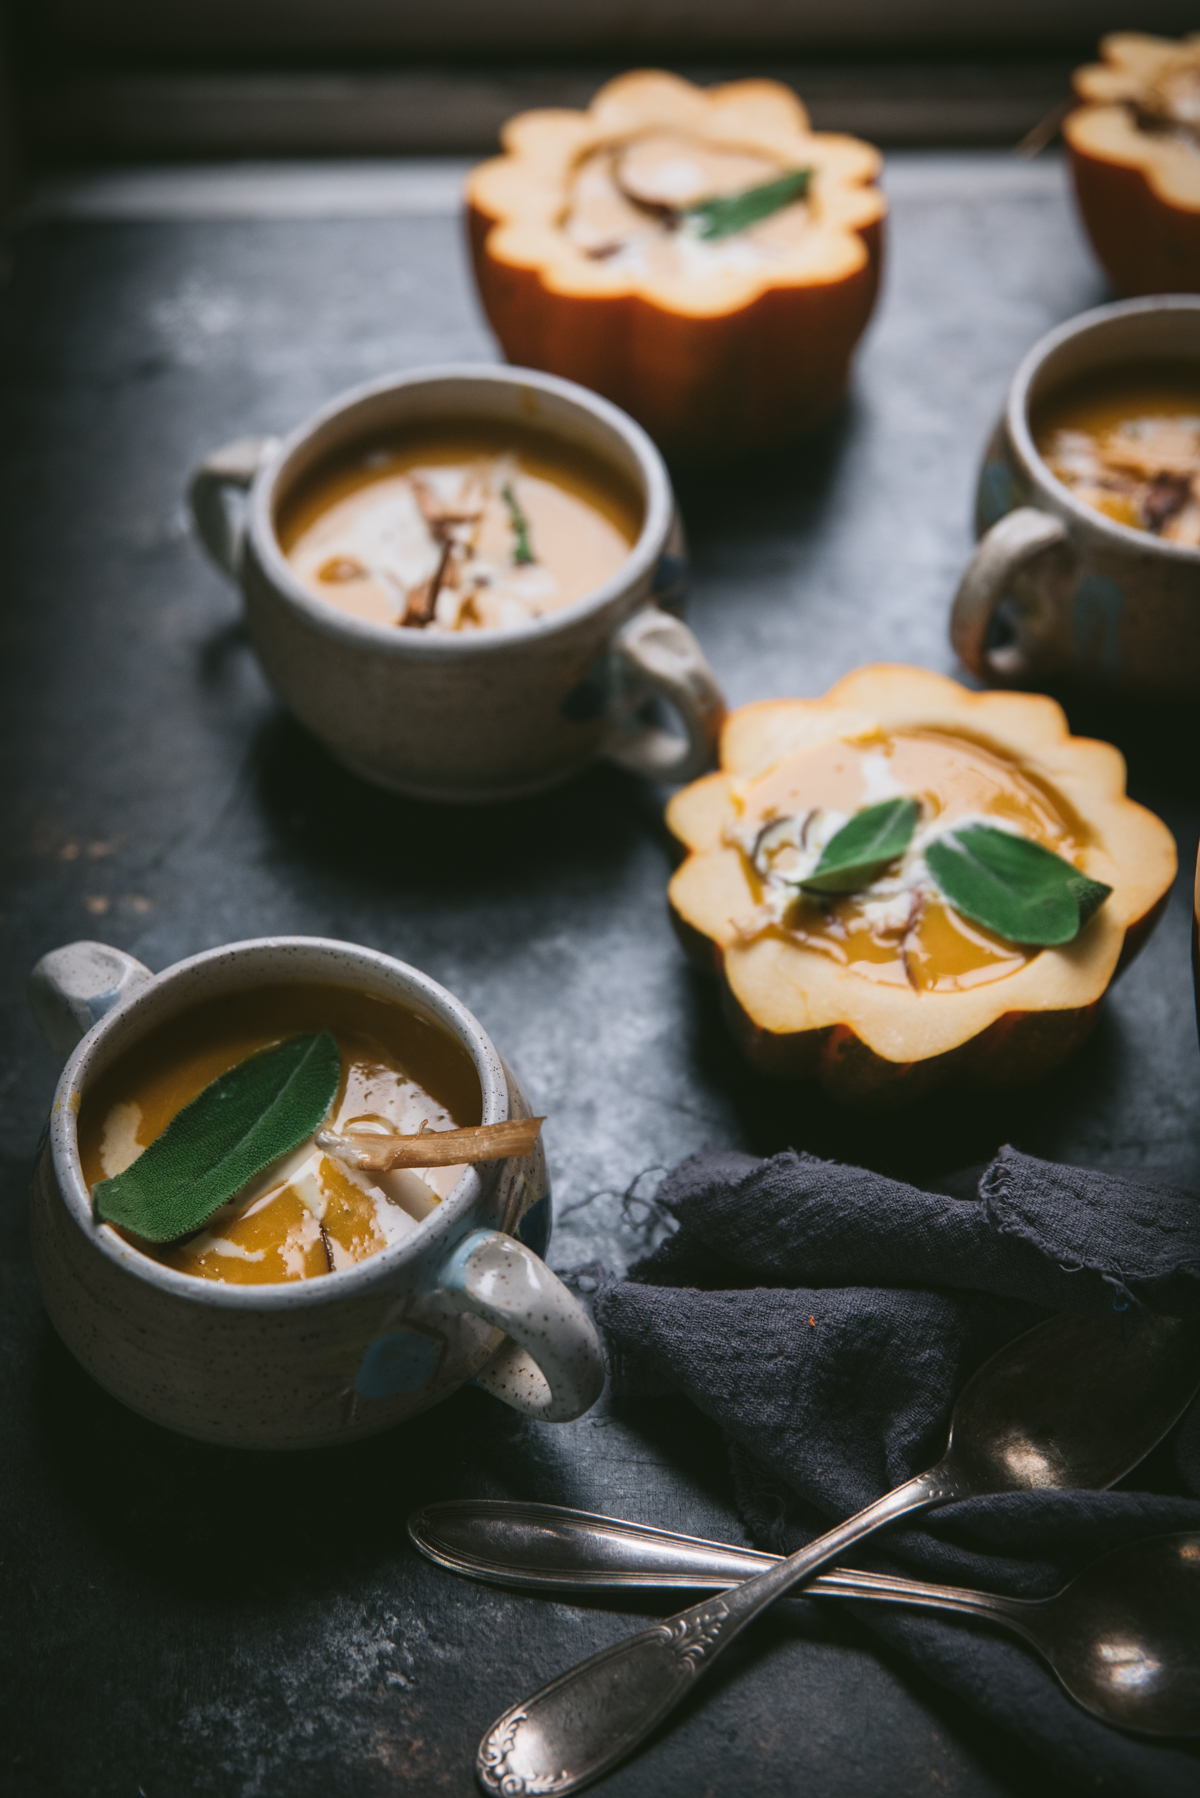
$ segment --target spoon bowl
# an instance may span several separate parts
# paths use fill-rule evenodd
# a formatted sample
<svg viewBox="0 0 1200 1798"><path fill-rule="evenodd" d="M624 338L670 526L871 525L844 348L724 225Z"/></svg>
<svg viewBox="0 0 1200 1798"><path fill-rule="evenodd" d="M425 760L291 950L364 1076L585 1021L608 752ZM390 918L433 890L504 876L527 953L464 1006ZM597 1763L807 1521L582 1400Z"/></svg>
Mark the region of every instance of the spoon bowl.
<svg viewBox="0 0 1200 1798"><path fill-rule="evenodd" d="M972 1376L955 1403L950 1444L939 1466L967 1493L1070 1488L1104 1490L1133 1469L1170 1428L1190 1400L1200 1379L1200 1326L1193 1320L1147 1316L1131 1318L1128 1313L1105 1318L1055 1317L1006 1345Z"/></svg>
<svg viewBox="0 0 1200 1798"><path fill-rule="evenodd" d="M1067 1691L1084 1707L1109 1722L1147 1734L1200 1734L1200 1532L1154 1538L1113 1551L1088 1567L1060 1593L1036 1607L1036 1631L1022 1630L1049 1662Z"/></svg>

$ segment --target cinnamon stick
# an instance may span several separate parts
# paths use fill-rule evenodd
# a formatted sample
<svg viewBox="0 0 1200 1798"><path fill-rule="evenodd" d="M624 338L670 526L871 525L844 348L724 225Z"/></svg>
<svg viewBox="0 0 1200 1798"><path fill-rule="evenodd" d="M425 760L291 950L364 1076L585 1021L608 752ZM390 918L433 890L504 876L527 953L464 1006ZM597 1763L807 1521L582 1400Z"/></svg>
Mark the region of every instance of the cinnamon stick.
<svg viewBox="0 0 1200 1798"><path fill-rule="evenodd" d="M514 1119L503 1123L435 1131L431 1130L412 1135L379 1135L353 1131L342 1135L322 1130L316 1137L317 1147L363 1171L380 1173L402 1168L434 1167L472 1164L526 1155L532 1150L544 1122L544 1117Z"/></svg>

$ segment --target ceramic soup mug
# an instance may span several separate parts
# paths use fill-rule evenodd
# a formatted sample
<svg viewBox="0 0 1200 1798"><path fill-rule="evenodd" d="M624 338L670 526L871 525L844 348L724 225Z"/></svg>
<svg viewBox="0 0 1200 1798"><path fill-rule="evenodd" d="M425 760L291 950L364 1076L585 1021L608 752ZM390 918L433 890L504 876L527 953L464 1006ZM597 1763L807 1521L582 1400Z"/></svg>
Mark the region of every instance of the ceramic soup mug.
<svg viewBox="0 0 1200 1798"><path fill-rule="evenodd" d="M1020 684L1059 674L1165 697L1200 696L1200 551L1114 521L1073 495L1051 472L1036 449L1030 426L1031 410L1064 381L1130 364L1184 360L1200 366L1200 297L1160 296L1101 307L1067 322L1037 343L1018 368L984 461L977 490L976 527L981 539L962 579L951 617L951 642L965 665L983 680Z"/></svg>
<svg viewBox="0 0 1200 1798"><path fill-rule="evenodd" d="M682 536L665 464L645 432L619 409L574 383L529 370L467 365L397 374L342 395L282 441L257 437L232 443L208 458L191 480L191 502L198 533L217 562L242 588L250 634L267 677L289 709L348 769L383 787L418 798L470 802L517 797L553 786L602 755L639 774L666 781L690 780L711 765L724 708L721 692L695 639L670 609L681 604L685 567ZM276 527L282 506L309 472L340 452L401 432L459 425L535 429L607 467L641 502L642 529L623 567L590 595L555 612L503 629L428 631L366 621L317 597L298 578L282 551ZM667 701L685 727L683 740L645 720L646 701L656 696ZM234 489L249 490L242 518L228 502Z"/></svg>
<svg viewBox="0 0 1200 1798"><path fill-rule="evenodd" d="M372 1434L426 1408L472 1379L529 1417L562 1422L584 1413L602 1390L605 1366L596 1332L584 1310L541 1259L549 1229L549 1189L540 1142L528 1157L468 1168L448 1195L409 1234L349 1268L322 1277L268 1285L225 1284L176 1271L147 1256L96 1216L81 1165L76 1129L81 1102L114 1059L156 1027L203 1000L268 983L321 982L394 1001L438 1024L464 1047L478 1077L484 1124L532 1114L520 1088L479 1023L456 998L426 975L379 952L320 938L279 937L227 945L181 961L157 976L120 950L93 943L74 943L41 959L30 979L30 1007L52 1046L70 1055L59 1083L32 1194L31 1233L37 1275L48 1314L70 1351L107 1391L154 1422L212 1443L270 1449L329 1444Z"/></svg>

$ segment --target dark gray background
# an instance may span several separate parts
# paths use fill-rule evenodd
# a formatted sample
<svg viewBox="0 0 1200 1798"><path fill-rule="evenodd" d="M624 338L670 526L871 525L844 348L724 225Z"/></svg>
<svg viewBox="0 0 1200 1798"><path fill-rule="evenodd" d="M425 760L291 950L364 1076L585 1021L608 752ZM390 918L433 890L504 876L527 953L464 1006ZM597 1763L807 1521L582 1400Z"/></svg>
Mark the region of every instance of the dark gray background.
<svg viewBox="0 0 1200 1798"><path fill-rule="evenodd" d="M214 943L269 932L314 932L364 942L417 963L474 1009L545 1111L558 1214L552 1261L626 1260L646 1237L629 1187L710 1139L766 1152L787 1142L918 1177L986 1158L1004 1139L1057 1159L1174 1168L1200 1183L1200 1074L1188 963L1190 888L1200 814L1187 720L1068 694L1075 727L1118 740L1131 759L1131 789L1176 830L1184 869L1169 913L1074 1066L1030 1095L940 1098L880 1125L839 1114L814 1092L771 1086L734 1059L708 989L686 966L666 920L661 795L605 768L538 802L447 812L378 795L343 773L277 709L240 635L237 602L189 537L181 499L192 464L229 437L289 427L342 387L397 366L493 356L450 209L339 218L272 217L219 217L65 220L50 206L18 233L0 310L5 826L2 1292L4 1514L0 1764L11 1792L165 1798L184 1790L249 1798L467 1792L477 1736L500 1708L626 1627L616 1606L551 1604L463 1585L416 1560L402 1537L405 1511L421 1498L483 1492L546 1498L740 1540L720 1447L702 1421L666 1399L598 1412L566 1429L532 1425L467 1391L407 1429L348 1450L278 1458L213 1451L153 1429L115 1405L68 1361L41 1314L24 1235L26 1173L57 1075L23 1008L24 975L41 952L82 935L118 943L156 968ZM733 702L815 692L865 659L909 660L952 673L945 614L964 558L977 457L1017 357L1046 327L1107 296L1074 220L1059 165L984 155L896 156L888 173L894 208L884 295L844 417L815 445L766 467L689 480L680 490L695 559L690 618ZM1057 1791L1026 1758L875 1647L840 1613L801 1603L762 1628L659 1743L603 1786L614 1795L851 1792L867 1798Z"/></svg>
<svg viewBox="0 0 1200 1798"><path fill-rule="evenodd" d="M152 0L107 0L102 10L84 0L26 0L13 23L40 32L64 57L133 58L143 63L167 62L189 56L223 59L254 55L271 65L306 55L364 60L389 55L408 61L431 52L462 59L529 54L618 54L626 64L648 48L678 56L695 50L832 51L860 57L866 52L954 54L957 50L1029 52L1045 46L1089 47L1102 33L1131 27L1130 13L1118 0L1011 0L1003 7L983 8L971 0L743 0L735 10L718 0L623 0L507 0L502 9L479 0L445 0L432 8L411 0L228 0L173 0L168 8ZM1194 23L1184 0L1139 0L1137 26L1144 31L1181 34Z"/></svg>

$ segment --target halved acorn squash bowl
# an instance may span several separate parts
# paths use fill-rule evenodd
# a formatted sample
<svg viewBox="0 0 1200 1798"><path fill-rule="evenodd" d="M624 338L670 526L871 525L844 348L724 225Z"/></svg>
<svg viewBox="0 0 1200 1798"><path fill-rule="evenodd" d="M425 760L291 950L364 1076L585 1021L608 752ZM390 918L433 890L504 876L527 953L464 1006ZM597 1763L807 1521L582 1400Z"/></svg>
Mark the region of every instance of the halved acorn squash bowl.
<svg viewBox="0 0 1200 1798"><path fill-rule="evenodd" d="M1095 251L1118 291L1124 296L1200 290L1200 32L1176 41L1137 32L1116 32L1100 40L1101 62L1077 69L1072 82L1081 104L1063 124L1081 211Z"/></svg>
<svg viewBox="0 0 1200 1798"><path fill-rule="evenodd" d="M817 1079L835 1099L861 1106L885 1108L952 1081L997 1088L1037 1081L1064 1062L1091 1032L1104 992L1145 941L1164 907L1178 865L1173 835L1157 817L1126 797L1124 758L1109 744L1070 736L1062 709L1047 697L1009 692L971 692L952 680L914 667L876 664L851 673L820 699L758 702L731 713L721 737L721 768L674 795L666 821L686 855L670 883L669 905L680 938L699 966L718 976L732 1033L752 1064L776 1076Z"/></svg>
<svg viewBox="0 0 1200 1798"><path fill-rule="evenodd" d="M876 183L883 161L874 147L845 135L812 131L806 110L789 88L770 80L749 80L703 89L668 73L639 70L603 86L586 111L543 110L512 118L502 131L503 155L480 165L467 177L466 198L475 271L484 310L508 360L568 377L599 392L632 414L676 462L703 462L768 451L805 434L836 411L846 387L851 353L870 316L878 289L885 200Z"/></svg>

